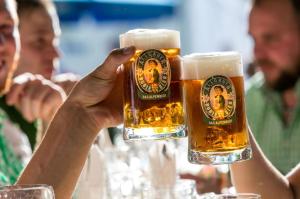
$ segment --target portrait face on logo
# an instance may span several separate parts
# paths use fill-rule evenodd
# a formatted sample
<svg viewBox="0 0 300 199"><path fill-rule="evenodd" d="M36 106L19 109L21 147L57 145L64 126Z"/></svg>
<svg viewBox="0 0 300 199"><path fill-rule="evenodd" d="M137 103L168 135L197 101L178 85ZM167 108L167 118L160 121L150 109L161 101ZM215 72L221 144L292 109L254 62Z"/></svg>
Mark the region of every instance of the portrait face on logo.
<svg viewBox="0 0 300 199"><path fill-rule="evenodd" d="M160 75L162 72L162 67L160 63L153 59L151 59L146 62L144 70L144 75L145 81L149 84L153 86L153 84L158 85L160 80Z"/></svg>
<svg viewBox="0 0 300 199"><path fill-rule="evenodd" d="M214 87L213 92L214 90L213 95L215 97L212 97L213 101L212 99L212 105L215 111L222 110L225 108L225 98L223 94L223 90L225 90L221 87L223 86L218 85Z"/></svg>

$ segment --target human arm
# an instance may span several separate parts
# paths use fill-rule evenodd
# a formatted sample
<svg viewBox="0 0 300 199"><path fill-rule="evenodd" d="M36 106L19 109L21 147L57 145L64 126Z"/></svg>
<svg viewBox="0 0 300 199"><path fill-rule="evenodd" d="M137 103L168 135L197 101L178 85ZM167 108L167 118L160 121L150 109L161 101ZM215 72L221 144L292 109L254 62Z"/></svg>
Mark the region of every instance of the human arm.
<svg viewBox="0 0 300 199"><path fill-rule="evenodd" d="M116 125L122 122L122 75L118 66L128 60L133 54L135 50L132 46L131 48L114 50L108 57L101 66L80 81L78 83L72 91L66 101L58 111L53 119L41 144L34 154L33 157L25 169L17 183L20 184L50 184L54 189L56 198L70 198L75 187L76 183L86 159L89 150L94 140L100 129ZM117 76L117 70L119 71Z"/></svg>
<svg viewBox="0 0 300 199"><path fill-rule="evenodd" d="M286 199L293 198L293 193L291 185L287 178L282 175L269 161L264 155L255 140L249 128L250 139L253 155L252 159L245 161L232 164L231 167L232 181L238 193L246 192L249 193L256 193L261 195L263 199L274 198L284 198Z"/></svg>

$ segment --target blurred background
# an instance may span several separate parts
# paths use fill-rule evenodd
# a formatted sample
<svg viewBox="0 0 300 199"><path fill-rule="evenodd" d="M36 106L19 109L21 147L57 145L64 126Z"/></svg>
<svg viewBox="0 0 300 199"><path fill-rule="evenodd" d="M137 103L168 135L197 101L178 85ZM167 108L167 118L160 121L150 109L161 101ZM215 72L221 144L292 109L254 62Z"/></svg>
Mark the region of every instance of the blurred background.
<svg viewBox="0 0 300 199"><path fill-rule="evenodd" d="M252 42L247 32L249 0L185 0L55 0L59 16L62 29L61 45L62 55L60 72L73 72L82 75L84 75L101 63L109 51L119 46L119 34L123 33L131 29L140 28L163 28L179 30L181 33L181 43L182 55L188 54L194 52L205 52L231 50L239 51L243 56L245 68L251 60L252 56Z"/></svg>

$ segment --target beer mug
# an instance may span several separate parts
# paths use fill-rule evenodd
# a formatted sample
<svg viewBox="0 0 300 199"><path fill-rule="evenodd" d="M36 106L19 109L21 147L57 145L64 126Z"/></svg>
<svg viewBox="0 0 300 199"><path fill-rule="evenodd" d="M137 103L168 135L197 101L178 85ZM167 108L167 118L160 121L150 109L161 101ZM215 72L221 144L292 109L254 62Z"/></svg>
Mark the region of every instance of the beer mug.
<svg viewBox="0 0 300 199"><path fill-rule="evenodd" d="M161 29L154 30L146 29L135 29L120 35L120 45L122 48L134 45L136 49L135 55L129 61L123 65L124 69L124 131L123 136L125 140L140 139L152 139L177 138L186 136L182 97L182 85L180 79L180 71L181 67L180 54L180 35L178 31Z"/></svg>
<svg viewBox="0 0 300 199"><path fill-rule="evenodd" d="M202 164L227 164L237 161L250 159L252 155L247 128L244 99L244 89L243 68L240 54L236 52L220 52L222 53L193 54L183 57L182 74L184 100L187 118L187 126L189 137L189 143L188 158L191 163Z"/></svg>

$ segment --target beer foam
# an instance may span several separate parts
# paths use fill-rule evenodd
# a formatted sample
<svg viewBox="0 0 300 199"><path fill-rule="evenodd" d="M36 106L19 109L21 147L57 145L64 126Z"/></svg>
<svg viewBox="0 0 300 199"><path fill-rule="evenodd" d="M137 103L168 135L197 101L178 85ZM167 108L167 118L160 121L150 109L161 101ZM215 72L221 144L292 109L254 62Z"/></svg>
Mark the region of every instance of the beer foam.
<svg viewBox="0 0 300 199"><path fill-rule="evenodd" d="M241 55L237 52L215 52L211 53L196 53L188 55L183 57L182 61L181 78L183 80L198 80L205 79L214 75L224 75L230 77L243 76L243 69Z"/></svg>
<svg viewBox="0 0 300 199"><path fill-rule="evenodd" d="M180 35L179 31L164 29L134 29L120 35L120 46L121 48L130 46L134 46L138 49L144 50L149 49L155 49L176 48L180 48Z"/></svg>

